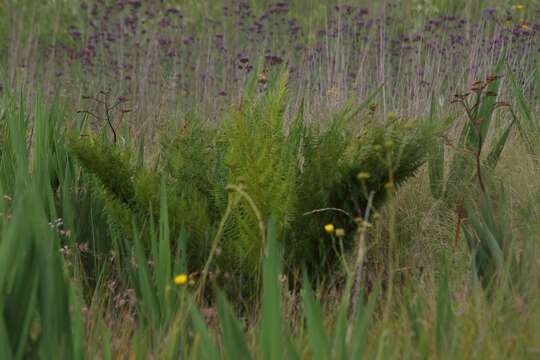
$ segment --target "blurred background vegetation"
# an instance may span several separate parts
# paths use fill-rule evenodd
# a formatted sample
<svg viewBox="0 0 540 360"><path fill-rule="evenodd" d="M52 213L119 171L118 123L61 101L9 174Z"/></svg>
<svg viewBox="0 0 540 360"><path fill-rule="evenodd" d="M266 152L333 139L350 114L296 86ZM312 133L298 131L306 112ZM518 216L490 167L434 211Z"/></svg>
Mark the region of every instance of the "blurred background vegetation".
<svg viewBox="0 0 540 360"><path fill-rule="evenodd" d="M247 1L143 1L133 0L53 1L5 0L0 5L0 358L202 358L209 359L354 358L538 358L540 352L539 203L540 19L539 1Z"/></svg>

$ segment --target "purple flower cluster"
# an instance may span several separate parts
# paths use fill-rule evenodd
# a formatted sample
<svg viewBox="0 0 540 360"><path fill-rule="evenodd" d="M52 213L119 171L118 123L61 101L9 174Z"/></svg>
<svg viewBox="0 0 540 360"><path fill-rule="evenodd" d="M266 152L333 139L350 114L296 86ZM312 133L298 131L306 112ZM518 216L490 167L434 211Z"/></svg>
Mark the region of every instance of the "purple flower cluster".
<svg viewBox="0 0 540 360"><path fill-rule="evenodd" d="M291 93L298 97L310 97L312 104L329 102L329 93L342 99L352 96L362 97L383 82L387 85L390 105L412 112L419 110L433 91L450 92L489 70L505 50L512 67L525 73L533 64L532 55L540 49L540 24L517 18L511 9L485 9L477 19L471 20L451 15L437 15L432 18L412 21L403 15L403 8L391 1L384 9L349 5L327 6L321 19L300 17L292 2L281 1L272 3L263 9L253 7L249 0L225 0L214 5L207 15L195 16L190 10L155 2L133 0L95 1L82 2L83 24L69 27L69 41L60 44L55 54L62 70L58 78L74 76L70 70L75 63L85 77L101 77L133 94L134 98L156 91L145 90L152 87L173 103L180 92L188 93L192 106L216 104L216 99L240 95L246 77L260 65L268 72L277 67L289 69Z"/></svg>

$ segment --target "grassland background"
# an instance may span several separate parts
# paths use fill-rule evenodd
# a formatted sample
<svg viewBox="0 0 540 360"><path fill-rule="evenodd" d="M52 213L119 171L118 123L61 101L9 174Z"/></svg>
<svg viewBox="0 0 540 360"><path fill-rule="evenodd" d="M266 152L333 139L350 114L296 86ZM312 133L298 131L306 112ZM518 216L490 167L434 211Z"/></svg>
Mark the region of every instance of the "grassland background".
<svg viewBox="0 0 540 360"><path fill-rule="evenodd" d="M540 105L540 3L536 1L293 1L280 3L267 1L5 1L0 4L0 305L0 358L383 358L537 358L540 352L539 233L540 198L537 125ZM432 139L439 147L420 149L423 165L378 207L370 225L347 228L349 246L345 262L353 268L364 229L368 231L362 281L363 299L355 312L349 309L354 276L339 264L321 267L308 286L300 264L291 264L276 246L286 237L265 218L261 235L257 216L250 214L241 234L268 239L267 255L251 259L261 273L247 295L240 291L233 261L223 263L232 268L213 268L201 297L201 265L184 254L209 254L209 243L221 233L220 221L231 199L227 192L212 194L221 201L212 219L198 216L197 197L174 197L177 186L187 186L182 194L199 194L188 185L205 176L207 147L229 146L232 156L243 160L242 154L258 154L271 165L243 162L244 176L222 175L219 160L212 172L218 189L245 183L260 212L275 215L288 203L274 183L288 184L280 172L281 146L289 142L299 113L306 129L316 129L321 153L316 174L305 182L315 189L337 172L355 137L398 128L395 142L431 120L445 128ZM459 140L468 124L462 106L452 102L455 93L468 92L474 81L500 74L496 100L509 104L492 115L484 146L484 156L512 126L495 168L484 167L488 196L482 195L473 169L445 183L459 195L440 198L433 190L433 168L453 170L457 153L474 162L474 148ZM146 194L154 207L150 217L124 221L124 208L115 208L114 190L131 186L131 167L144 170ZM272 149L244 139L233 125L252 120L249 110L261 97L284 112L257 115L265 121L276 120L281 125L249 134ZM128 113L112 112L117 138L115 145L102 104L95 101L102 91ZM184 214L206 230L200 252L190 249L191 231L182 219ZM272 170L259 195L248 177L250 167ZM337 218L329 217L299 230L331 244L323 225ZM173 170L185 166L188 180L151 177L161 173L169 156ZM331 137L337 119L368 98L368 102ZM483 260L466 239L500 248ZM102 159L103 168L88 166L80 152ZM193 284L175 286L174 275L187 273ZM223 239L242 238L233 232L225 220ZM459 199L464 197L472 209L461 216ZM282 94L278 91L280 74L289 74ZM313 210L329 205L321 200Z"/></svg>

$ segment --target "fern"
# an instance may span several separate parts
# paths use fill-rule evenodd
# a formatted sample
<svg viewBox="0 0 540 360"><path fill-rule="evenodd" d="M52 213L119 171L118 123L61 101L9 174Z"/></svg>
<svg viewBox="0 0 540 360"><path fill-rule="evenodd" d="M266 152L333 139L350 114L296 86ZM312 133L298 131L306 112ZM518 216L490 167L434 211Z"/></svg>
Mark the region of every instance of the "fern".
<svg viewBox="0 0 540 360"><path fill-rule="evenodd" d="M70 148L85 168L99 180L99 189L111 218L120 228L128 239L132 234L132 225L134 220L141 229L148 220L159 218L159 202L160 176L143 167L138 168L132 163L129 149L123 149L108 143L104 140L93 138L89 141L77 140L72 141ZM170 200L168 209L172 232L178 233L180 228L184 228L188 233L191 240L189 246L195 264L201 264L204 260L204 255L207 250L205 244L212 225L212 219L209 215L207 197L190 188L180 192L177 187L169 186L167 195Z"/></svg>
<svg viewBox="0 0 540 360"><path fill-rule="evenodd" d="M272 216L279 229L283 232L289 229L296 209L298 167L294 147L289 146L290 139L284 132L283 125L287 94L286 89L287 76L283 75L276 80L276 84L265 95L240 109L233 109L229 115L224 134L227 142L227 148L224 160L229 170L228 182L232 184L241 184L254 202L264 219ZM236 254L236 265L252 273L257 270L263 246L257 218L247 202L243 200L238 205L233 216L233 224L229 230L229 237L224 245L228 253Z"/></svg>
<svg viewBox="0 0 540 360"><path fill-rule="evenodd" d="M399 121L378 125L365 121L358 109L346 106L329 120L322 119L305 124L302 106L286 131L285 112L287 105L287 75L283 73L269 81L268 88L259 92L252 86L246 95L248 100L228 111L219 126L207 124L195 114L189 116L181 127L170 129L162 136L159 161L151 168L133 165L129 148L118 148L101 139L75 140L71 147L83 166L99 180L104 198L111 212L111 217L130 233L132 221L150 221L158 218L161 178L166 181L169 218L172 233L186 230L189 267L194 270L201 269L209 254L209 239L213 238L230 200L234 200L232 212L226 220L220 242L221 254L211 266L236 275L237 283L242 290L252 291L257 283L264 246L264 232L260 223L271 217L282 240L288 268L294 269L305 263L315 273L332 265L333 254L322 226L329 222L353 231L355 224L352 219L364 211L369 192L375 192L375 206L381 206L386 197L388 183L398 186L412 176L423 163L440 129L430 123L418 122L414 129L406 129ZM368 124L358 138L351 126L358 123ZM360 171L369 173L369 178L359 182L357 175ZM229 185L235 185L243 194L230 193ZM316 211L324 208L336 208L342 211Z"/></svg>

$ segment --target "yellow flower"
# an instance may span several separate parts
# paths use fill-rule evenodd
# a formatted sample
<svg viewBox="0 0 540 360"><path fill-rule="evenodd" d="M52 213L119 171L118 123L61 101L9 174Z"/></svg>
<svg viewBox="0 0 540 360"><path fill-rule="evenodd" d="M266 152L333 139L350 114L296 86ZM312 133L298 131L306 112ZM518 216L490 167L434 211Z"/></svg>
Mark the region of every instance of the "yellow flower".
<svg viewBox="0 0 540 360"><path fill-rule="evenodd" d="M174 279L174 283L177 285L183 285L187 284L188 280L188 275L186 274L178 274Z"/></svg>
<svg viewBox="0 0 540 360"><path fill-rule="evenodd" d="M528 30L526 31L530 30L530 26L526 24L523 24L522 27L523 30Z"/></svg>
<svg viewBox="0 0 540 360"><path fill-rule="evenodd" d="M362 171L364 172L359 172L357 175L357 179L361 181L362 181L366 180L370 178L370 173L368 172Z"/></svg>
<svg viewBox="0 0 540 360"><path fill-rule="evenodd" d="M389 182L385 184L385 189L388 191L390 191L394 189L394 185L393 182Z"/></svg>
<svg viewBox="0 0 540 360"><path fill-rule="evenodd" d="M345 236L345 230L342 228L337 228L335 231L335 235L340 238Z"/></svg>
<svg viewBox="0 0 540 360"><path fill-rule="evenodd" d="M335 229L333 224L327 224L324 226L324 230L329 234L332 234L334 232L334 228Z"/></svg>
<svg viewBox="0 0 540 360"><path fill-rule="evenodd" d="M519 4L515 6L516 10L519 11L523 11L524 9L524 5L520 4Z"/></svg>

